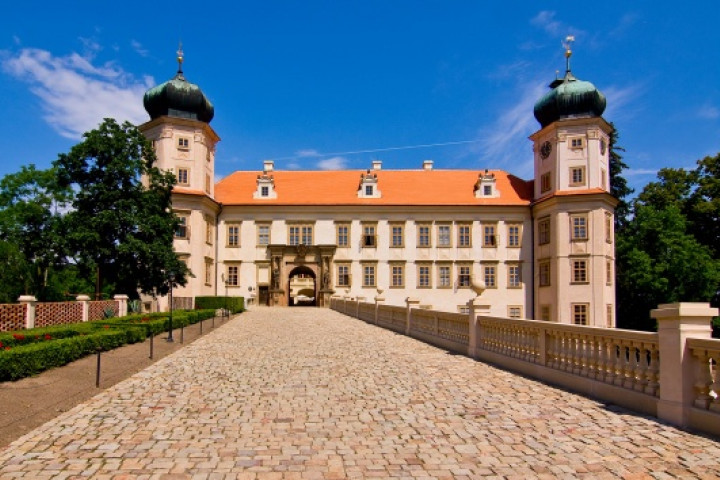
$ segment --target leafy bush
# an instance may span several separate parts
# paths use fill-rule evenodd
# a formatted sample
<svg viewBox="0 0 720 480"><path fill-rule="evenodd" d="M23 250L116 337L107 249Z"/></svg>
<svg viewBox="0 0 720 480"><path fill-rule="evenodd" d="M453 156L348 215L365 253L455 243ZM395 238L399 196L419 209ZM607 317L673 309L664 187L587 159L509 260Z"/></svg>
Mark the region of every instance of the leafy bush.
<svg viewBox="0 0 720 480"><path fill-rule="evenodd" d="M204 296L195 298L195 307L198 309L212 309L214 310L227 308L231 313L239 313L244 311L244 297L205 296Z"/></svg>
<svg viewBox="0 0 720 480"><path fill-rule="evenodd" d="M39 373L50 368L61 366L95 352L99 348L103 351L108 351L126 344L144 341L150 335L156 335L169 329L169 313L152 313L154 314L134 315L91 322L56 326L13 332L0 333L0 381L15 380ZM190 325L214 316L214 310L198 310L192 311L173 312L173 328Z"/></svg>

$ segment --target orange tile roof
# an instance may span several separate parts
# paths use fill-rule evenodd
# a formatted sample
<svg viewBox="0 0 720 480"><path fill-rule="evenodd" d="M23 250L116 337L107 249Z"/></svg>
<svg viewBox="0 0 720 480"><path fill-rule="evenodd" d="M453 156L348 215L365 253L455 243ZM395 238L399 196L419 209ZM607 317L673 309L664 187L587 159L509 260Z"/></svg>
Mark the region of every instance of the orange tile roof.
<svg viewBox="0 0 720 480"><path fill-rule="evenodd" d="M222 179L215 187L215 200L225 205L411 205L529 205L532 199L532 181L526 181L502 171L494 170L488 172L495 175L497 188L501 195L496 198L474 198L474 188L481 170L371 170L371 174L377 174L377 186L382 198L358 198L357 194L363 170L340 170L336 171L274 171L269 173L274 179L277 199L253 199L253 193L257 191L257 176L263 172L238 171Z"/></svg>

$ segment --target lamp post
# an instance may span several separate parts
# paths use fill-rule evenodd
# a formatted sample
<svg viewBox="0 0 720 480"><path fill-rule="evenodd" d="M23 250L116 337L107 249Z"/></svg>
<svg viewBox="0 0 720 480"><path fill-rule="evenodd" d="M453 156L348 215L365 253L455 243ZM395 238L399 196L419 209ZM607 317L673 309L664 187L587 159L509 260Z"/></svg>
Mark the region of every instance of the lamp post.
<svg viewBox="0 0 720 480"><path fill-rule="evenodd" d="M169 332L166 340L170 343L174 342L173 335L173 293L174 275L173 271L168 272L169 286L170 287L169 292Z"/></svg>

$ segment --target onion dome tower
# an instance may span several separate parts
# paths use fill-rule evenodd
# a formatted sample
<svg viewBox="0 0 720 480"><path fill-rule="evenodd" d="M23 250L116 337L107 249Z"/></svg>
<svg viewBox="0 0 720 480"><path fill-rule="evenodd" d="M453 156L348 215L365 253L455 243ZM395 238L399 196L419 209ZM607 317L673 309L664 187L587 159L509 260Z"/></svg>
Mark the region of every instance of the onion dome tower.
<svg viewBox="0 0 720 480"><path fill-rule="evenodd" d="M143 103L151 119L139 127L148 140L152 142L157 158L156 166L162 170L172 172L176 179L171 198L174 212L179 222L173 243L175 251L194 273L185 286L176 288L176 298L216 294L217 278L216 252L214 246L219 206L214 200L215 175L214 168L216 145L220 139L209 123L214 118L214 107L198 85L188 82L183 73L184 54L181 43L177 53L178 71L172 79L152 88L145 93Z"/></svg>
<svg viewBox="0 0 720 480"><path fill-rule="evenodd" d="M565 39L566 71L564 77L555 79L549 86L550 90L537 101L534 107L534 115L540 124L540 129L529 137L533 142L535 176L533 214L535 226L534 251L536 278L534 288L535 318L552 321L612 328L615 324L614 257L613 217L616 200L609 194L609 140L613 127L601 117L607 104L604 95L590 82L579 80L573 75L570 66L572 35Z"/></svg>
<svg viewBox="0 0 720 480"><path fill-rule="evenodd" d="M178 71L172 79L152 88L145 93L143 101L145 109L153 120L162 116L170 116L198 120L209 124L214 116L214 107L197 85L187 81L182 70L183 56L182 47L178 51Z"/></svg>

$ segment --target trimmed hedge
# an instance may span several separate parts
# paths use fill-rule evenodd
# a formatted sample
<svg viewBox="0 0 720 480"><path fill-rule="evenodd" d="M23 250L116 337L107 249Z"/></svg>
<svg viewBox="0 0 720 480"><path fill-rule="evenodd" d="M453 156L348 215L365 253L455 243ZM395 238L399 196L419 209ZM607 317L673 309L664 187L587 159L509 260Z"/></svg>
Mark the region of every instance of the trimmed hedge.
<svg viewBox="0 0 720 480"><path fill-rule="evenodd" d="M169 318L167 313L156 314L134 315L90 322L49 327L0 334L0 381L15 380L36 374L54 367L61 366L88 355L96 352L98 348L105 352L126 344L144 341L147 337L169 330ZM214 316L215 310L179 311L173 313L173 328L190 325Z"/></svg>
<svg viewBox="0 0 720 480"><path fill-rule="evenodd" d="M239 313L244 311L244 297L205 296L195 297L195 309L223 309L227 308L232 313Z"/></svg>

